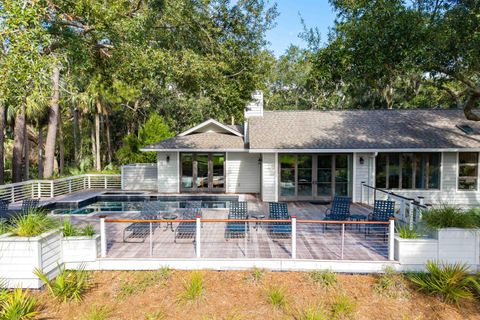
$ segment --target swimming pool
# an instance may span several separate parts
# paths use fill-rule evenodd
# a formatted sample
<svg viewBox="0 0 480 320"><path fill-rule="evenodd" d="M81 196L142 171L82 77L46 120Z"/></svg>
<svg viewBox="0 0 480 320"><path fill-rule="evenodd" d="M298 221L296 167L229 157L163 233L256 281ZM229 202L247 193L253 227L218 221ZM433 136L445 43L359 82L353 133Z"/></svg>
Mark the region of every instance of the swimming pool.
<svg viewBox="0 0 480 320"><path fill-rule="evenodd" d="M234 196L229 196L223 197L219 196L207 197L174 197L170 196L152 197L147 198L139 196L135 197L130 196L123 198L116 195L113 197L102 195L88 201L83 201L80 203L59 203L50 207L51 213L59 215L84 215L96 213L100 213L137 212L141 210L145 201L158 201L160 210L170 211L179 208L184 208L188 201L202 201L202 208L222 209L228 207L230 201L238 201L238 197Z"/></svg>

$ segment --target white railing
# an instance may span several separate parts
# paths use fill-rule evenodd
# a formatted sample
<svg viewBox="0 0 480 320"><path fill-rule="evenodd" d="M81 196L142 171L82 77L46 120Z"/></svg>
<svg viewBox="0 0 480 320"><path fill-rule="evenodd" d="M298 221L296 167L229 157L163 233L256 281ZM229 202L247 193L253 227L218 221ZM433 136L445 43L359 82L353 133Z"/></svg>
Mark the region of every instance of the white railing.
<svg viewBox="0 0 480 320"><path fill-rule="evenodd" d="M21 201L28 198L49 198L67 194L77 191L91 189L121 189L121 176L118 174L85 174L83 175L75 176L53 180L30 180L22 182L2 185L0 185L0 199L14 203L13 202Z"/></svg>
<svg viewBox="0 0 480 320"><path fill-rule="evenodd" d="M369 205L374 205L375 200L390 200L396 202L397 211L395 217L399 219L402 223L408 224L410 229L412 229L415 223L421 221L423 211L428 209L429 205L424 203L424 199L421 195L415 199L406 197L395 193L390 190L387 190L370 186L362 182L361 195L360 202Z"/></svg>

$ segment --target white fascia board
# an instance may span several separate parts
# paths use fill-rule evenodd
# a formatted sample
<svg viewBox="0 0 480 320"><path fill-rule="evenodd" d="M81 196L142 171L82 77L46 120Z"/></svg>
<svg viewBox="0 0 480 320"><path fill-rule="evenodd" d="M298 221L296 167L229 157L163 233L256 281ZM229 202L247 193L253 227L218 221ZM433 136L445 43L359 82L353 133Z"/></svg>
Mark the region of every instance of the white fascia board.
<svg viewBox="0 0 480 320"><path fill-rule="evenodd" d="M145 152L220 152L218 153L225 152L248 152L248 149L140 149L140 151Z"/></svg>
<svg viewBox="0 0 480 320"><path fill-rule="evenodd" d="M480 148L402 148L395 149L248 149L249 153L365 153L388 152L480 152Z"/></svg>
<svg viewBox="0 0 480 320"><path fill-rule="evenodd" d="M191 128L179 134L178 136L185 136L189 134L193 133L199 129L208 125L213 124L237 136L242 137L243 137L243 134L219 122L214 119L210 119L208 120L203 122L198 125Z"/></svg>

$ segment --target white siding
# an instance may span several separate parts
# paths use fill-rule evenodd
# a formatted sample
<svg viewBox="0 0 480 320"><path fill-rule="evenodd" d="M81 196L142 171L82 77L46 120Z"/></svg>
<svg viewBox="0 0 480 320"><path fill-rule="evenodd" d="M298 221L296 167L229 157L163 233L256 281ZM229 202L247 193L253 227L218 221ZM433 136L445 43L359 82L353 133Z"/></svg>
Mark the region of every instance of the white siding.
<svg viewBox="0 0 480 320"><path fill-rule="evenodd" d="M158 189L158 192L163 193L178 193L179 191L179 153L177 152L159 152L157 155Z"/></svg>
<svg viewBox="0 0 480 320"><path fill-rule="evenodd" d="M354 195L353 202L359 202L361 198L361 194L362 190L361 183L364 182L368 185L374 185L375 170L374 161L374 153L356 153L353 158L354 165L352 166L354 169L353 176L353 183ZM368 192L364 189L364 196L367 197ZM363 158L363 164L360 164L360 158Z"/></svg>
<svg viewBox="0 0 480 320"><path fill-rule="evenodd" d="M264 153L262 156L262 201L278 201L277 182L277 154L269 153Z"/></svg>
<svg viewBox="0 0 480 320"><path fill-rule="evenodd" d="M253 154L242 152L228 152L226 158L226 193L260 193L260 165L258 160L261 154Z"/></svg>
<svg viewBox="0 0 480 320"><path fill-rule="evenodd" d="M122 190L157 190L157 164L133 164L131 165L122 166Z"/></svg>

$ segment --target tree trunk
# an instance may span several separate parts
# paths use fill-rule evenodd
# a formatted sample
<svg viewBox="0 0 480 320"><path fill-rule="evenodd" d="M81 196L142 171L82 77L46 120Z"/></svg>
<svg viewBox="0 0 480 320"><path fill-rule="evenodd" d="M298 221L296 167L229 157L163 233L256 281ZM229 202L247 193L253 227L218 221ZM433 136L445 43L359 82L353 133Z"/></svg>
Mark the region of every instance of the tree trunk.
<svg viewBox="0 0 480 320"><path fill-rule="evenodd" d="M91 135L92 153L92 158L95 169L97 167L96 160L97 162L96 155L96 148L95 135L96 137L95 131L95 127L93 123L92 122L91 129Z"/></svg>
<svg viewBox="0 0 480 320"><path fill-rule="evenodd" d="M5 160L4 149L5 136L6 116L6 108L2 105L0 105L0 185L5 183L5 166L4 168L5 163L4 158Z"/></svg>
<svg viewBox="0 0 480 320"><path fill-rule="evenodd" d="M97 99L96 104L97 108L97 112L95 114L95 144L96 144L95 148L96 170L100 172L102 167L101 162L101 153L100 132L100 126L102 107L101 103L99 99Z"/></svg>
<svg viewBox="0 0 480 320"><path fill-rule="evenodd" d="M65 159L64 144L64 138L63 131L61 114L59 112L58 117L58 127L59 155L59 171L60 175L64 175L64 163Z"/></svg>
<svg viewBox="0 0 480 320"><path fill-rule="evenodd" d="M480 114L477 114L474 110L477 106L480 101L480 87L479 89L471 94L466 103L464 107L464 113L467 119L469 120L476 121L480 121Z"/></svg>
<svg viewBox="0 0 480 320"><path fill-rule="evenodd" d="M79 121L78 111L76 108L72 108L73 120L73 128L74 148L74 156L75 164L77 167L80 165L81 157L81 139Z"/></svg>
<svg viewBox="0 0 480 320"><path fill-rule="evenodd" d="M52 78L52 82L53 92L49 110L49 115L45 151L45 159L44 178L51 178L54 172L55 152L56 138L57 134L59 111L59 101L60 69L58 65L55 65L53 69Z"/></svg>
<svg viewBox="0 0 480 320"><path fill-rule="evenodd" d="M39 125L37 141L38 145L38 160L37 158L38 166L38 176L39 178L43 177L43 171L44 173L43 166L43 134L41 126Z"/></svg>
<svg viewBox="0 0 480 320"><path fill-rule="evenodd" d="M111 126L109 118L109 117L108 113L105 117L106 122L105 125L106 130L107 148L107 162L110 164L112 161L113 157L113 153L111 139L111 132L110 128Z"/></svg>
<svg viewBox="0 0 480 320"><path fill-rule="evenodd" d="M28 134L25 125L25 135L24 144L25 142L24 151L24 176L23 180L29 180L29 175L30 175L29 171L30 163L30 150Z"/></svg>
<svg viewBox="0 0 480 320"><path fill-rule="evenodd" d="M24 141L26 136L25 123L25 109L26 107L24 103L19 111L17 111L15 119L14 130L14 140L12 156L12 178L13 182L22 182L22 158L25 144Z"/></svg>

